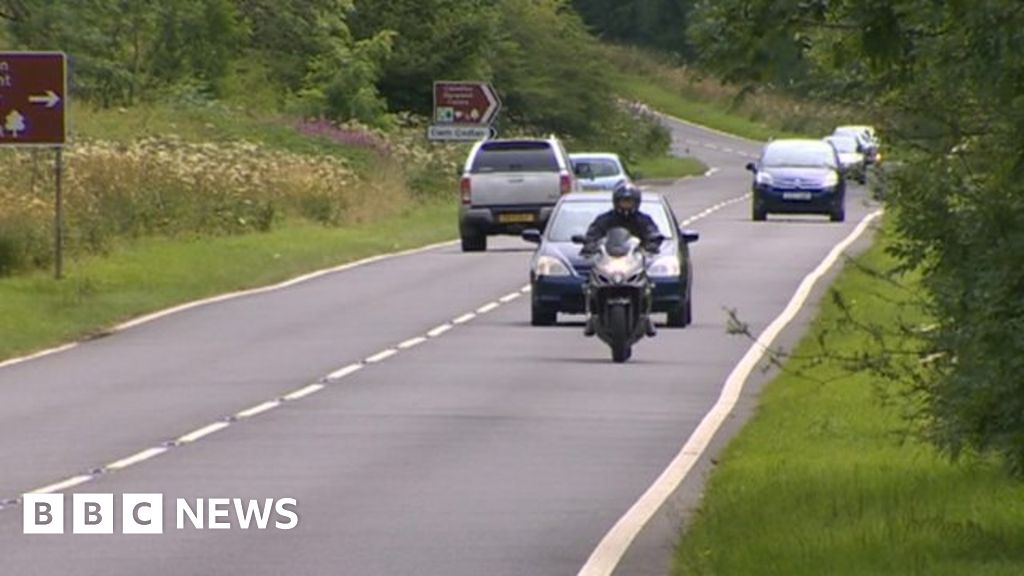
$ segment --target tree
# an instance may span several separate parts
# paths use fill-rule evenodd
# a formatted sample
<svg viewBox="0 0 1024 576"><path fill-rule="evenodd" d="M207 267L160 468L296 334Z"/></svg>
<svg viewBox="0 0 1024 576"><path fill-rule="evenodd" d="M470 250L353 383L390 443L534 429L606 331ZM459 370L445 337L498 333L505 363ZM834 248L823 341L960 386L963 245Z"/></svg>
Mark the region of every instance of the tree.
<svg viewBox="0 0 1024 576"><path fill-rule="evenodd" d="M704 64L734 80L748 82L787 81L782 84L801 91L815 85L833 98L850 98L850 93L874 103L879 115L871 120L886 127L889 145L903 150L906 162L892 173L886 194L898 240L895 250L906 270L920 271L926 291L925 307L935 326L902 336L913 341L905 349L920 350L921 359L890 374L911 394L923 433L951 456L974 450L1001 455L1013 471L1024 476L1024 264L1024 4L1016 0L935 3L927 0L871 0L811 1L724 0L699 4L690 34L706 57ZM887 366L885 358L876 358L876 366Z"/></svg>

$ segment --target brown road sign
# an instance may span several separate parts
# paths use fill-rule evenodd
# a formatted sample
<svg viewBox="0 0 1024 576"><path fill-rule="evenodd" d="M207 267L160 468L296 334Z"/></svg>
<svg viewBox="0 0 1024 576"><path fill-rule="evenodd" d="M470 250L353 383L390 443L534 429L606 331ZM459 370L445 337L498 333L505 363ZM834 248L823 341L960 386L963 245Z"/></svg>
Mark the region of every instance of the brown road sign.
<svg viewBox="0 0 1024 576"><path fill-rule="evenodd" d="M437 81L434 85L434 123L440 125L452 124L486 126L492 124L501 107L501 102L494 88L489 83L472 81L464 82Z"/></svg>
<svg viewBox="0 0 1024 576"><path fill-rule="evenodd" d="M58 52L0 52L0 145L39 145L56 146L63 145L66 140L66 55Z"/></svg>

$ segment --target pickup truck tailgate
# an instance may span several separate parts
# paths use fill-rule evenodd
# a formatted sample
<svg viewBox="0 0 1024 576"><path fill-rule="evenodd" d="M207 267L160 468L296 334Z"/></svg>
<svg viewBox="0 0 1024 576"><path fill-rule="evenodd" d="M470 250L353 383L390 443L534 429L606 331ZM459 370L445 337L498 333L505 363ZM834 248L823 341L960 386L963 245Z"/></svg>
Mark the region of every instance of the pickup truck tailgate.
<svg viewBox="0 0 1024 576"><path fill-rule="evenodd" d="M472 174L471 179L472 205L477 206L554 204L560 196L560 174L556 172L509 172L503 173Z"/></svg>

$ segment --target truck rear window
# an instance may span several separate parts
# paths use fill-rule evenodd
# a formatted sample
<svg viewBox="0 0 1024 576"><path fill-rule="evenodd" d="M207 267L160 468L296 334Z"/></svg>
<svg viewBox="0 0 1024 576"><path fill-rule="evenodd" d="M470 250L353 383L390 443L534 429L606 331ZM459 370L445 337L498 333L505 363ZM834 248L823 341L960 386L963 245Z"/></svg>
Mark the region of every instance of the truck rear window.
<svg viewBox="0 0 1024 576"><path fill-rule="evenodd" d="M555 155L549 144L542 142L497 142L483 145L478 151L471 169L472 173L513 172L559 172L559 166Z"/></svg>

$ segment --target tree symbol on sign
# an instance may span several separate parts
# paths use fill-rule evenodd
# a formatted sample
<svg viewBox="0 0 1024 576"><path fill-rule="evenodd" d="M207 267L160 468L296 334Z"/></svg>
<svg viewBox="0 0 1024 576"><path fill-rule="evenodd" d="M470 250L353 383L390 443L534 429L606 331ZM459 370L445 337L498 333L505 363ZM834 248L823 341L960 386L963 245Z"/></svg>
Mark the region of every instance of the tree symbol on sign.
<svg viewBox="0 0 1024 576"><path fill-rule="evenodd" d="M19 137L19 133L26 131L25 118L19 111L14 110L7 115L4 127L15 138Z"/></svg>

